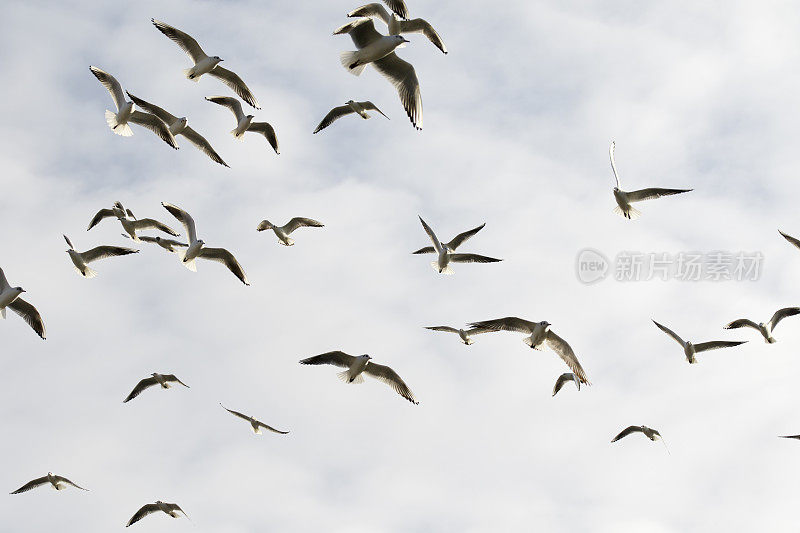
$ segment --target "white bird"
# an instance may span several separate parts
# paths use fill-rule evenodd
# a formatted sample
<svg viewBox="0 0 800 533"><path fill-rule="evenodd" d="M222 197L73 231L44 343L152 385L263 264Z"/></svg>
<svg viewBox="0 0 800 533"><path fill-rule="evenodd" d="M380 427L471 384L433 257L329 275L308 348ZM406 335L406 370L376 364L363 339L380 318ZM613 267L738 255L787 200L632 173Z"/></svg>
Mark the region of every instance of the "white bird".
<svg viewBox="0 0 800 533"><path fill-rule="evenodd" d="M134 388L130 393L123 401L124 404L141 394L146 389L159 384L163 389L167 389L171 388L170 383L177 383L189 389L189 386L184 383L173 374L167 374L167 375L152 372L151 377L142 379Z"/></svg>
<svg viewBox="0 0 800 533"><path fill-rule="evenodd" d="M664 196L673 195L692 191L694 189L681 189L649 188L628 192L620 190L620 182L616 168L614 155L615 149L615 144L612 140L609 151L612 170L616 181L616 187L612 190L618 207L613 208L615 212L628 219L634 219L639 217L641 213L630 205L632 202L636 202L658 198Z"/></svg>
<svg viewBox="0 0 800 533"><path fill-rule="evenodd" d="M363 17L376 18L382 20L388 27L390 35L397 35L411 33L422 33L438 48L445 54L448 53L445 45L439 35L431 25L423 19L419 18L407 20L403 20L396 14L390 14L380 3L371 3L359 7L347 14L348 17Z"/></svg>
<svg viewBox="0 0 800 533"><path fill-rule="evenodd" d="M188 119L185 117L178 118L160 107L139 98L126 91L126 92L136 106L160 118L168 127L173 136L182 135L197 148L204 153L215 162L227 167L230 167L219 155L205 138L188 125Z"/></svg>
<svg viewBox="0 0 800 533"><path fill-rule="evenodd" d="M567 342L550 329L551 324L547 321L533 322L515 317L506 317L502 318L471 323L468 326L497 331L513 331L531 335L522 341L533 349L542 350L545 343L560 357L575 374L582 384L590 385L585 373L572 348Z"/></svg>
<svg viewBox="0 0 800 533"><path fill-rule="evenodd" d="M130 209L126 209L119 201L116 201L111 208L104 208L98 211L94 217L90 222L87 231L91 229L101 221L106 218L115 217L119 219L127 217L132 219L136 218Z"/></svg>
<svg viewBox="0 0 800 533"><path fill-rule="evenodd" d="M94 278L98 273L89 267L88 263L106 258L131 254L140 252L138 250L122 247L105 245L96 247L84 252L77 252L68 237L64 235L66 241L70 248L67 252L77 272L87 278Z"/></svg>
<svg viewBox="0 0 800 533"><path fill-rule="evenodd" d="M324 227L323 224L313 219L301 217L293 217L288 223L283 226L275 226L267 220L261 221L257 227L258 232L271 229L275 234L283 245L287 246L291 246L294 244L294 240L288 237L290 234L300 227Z"/></svg>
<svg viewBox="0 0 800 533"><path fill-rule="evenodd" d="M162 202L162 206L182 223L187 232L189 244L186 251L181 250L177 252L181 255L182 264L192 271L196 272L195 259L199 258L219 262L223 264L241 281L246 285L250 285L243 269L232 253L225 249L221 248L207 248L204 241L197 238L194 220L189 214L180 208L174 205Z"/></svg>
<svg viewBox="0 0 800 533"><path fill-rule="evenodd" d="M189 244L178 241L171 239L166 239L159 236L154 237L150 236L140 236L138 240L146 242L154 243L158 245L167 251L172 253L176 253L176 247L188 247Z"/></svg>
<svg viewBox="0 0 800 533"><path fill-rule="evenodd" d="M252 122L254 115L245 115L240 102L236 99L232 97L219 96L205 97L206 100L228 108L234 115L237 121L237 126L230 132L237 140L244 141L244 134L248 131L258 133L264 136L277 154L280 154L279 145L274 128L269 123L263 122Z"/></svg>
<svg viewBox="0 0 800 533"><path fill-rule="evenodd" d="M186 53L191 57L195 64L188 69L184 69L184 73L188 79L198 82L202 75L207 74L218 79L232 90L247 103L256 109L260 109L258 101L244 82L237 74L220 66L219 63L223 61L219 56L207 56L196 40L188 34L165 23L152 19L151 20L155 27L180 47Z"/></svg>
<svg viewBox="0 0 800 533"><path fill-rule="evenodd" d="M161 511L173 518L180 518L178 512L182 513L188 520L188 516L176 503L166 503L159 500L154 503L144 505L133 515L126 525L128 527L149 515L156 512Z"/></svg>
<svg viewBox="0 0 800 533"><path fill-rule="evenodd" d="M459 234L455 236L452 240L447 243L441 243L444 248L453 253L458 247L485 227L485 223L477 227ZM423 254L436 253L436 249L432 246L427 246L411 253L414 254Z"/></svg>
<svg viewBox="0 0 800 533"><path fill-rule="evenodd" d="M129 123L140 125L152 131L174 149L178 149L178 145L168 127L162 120L151 114L134 110L133 102L126 101L121 85L112 75L94 66L90 66L90 70L101 83L111 94L117 108L117 113L106 110L105 117L108 124L114 133L127 137L134 135L128 124Z"/></svg>
<svg viewBox="0 0 800 533"><path fill-rule="evenodd" d="M20 316L42 339L46 339L46 333L44 324L41 316L34 306L21 298L20 295L26 291L21 287L11 287L8 282L2 268L0 268L0 318L6 319L6 309L10 309Z"/></svg>
<svg viewBox="0 0 800 533"><path fill-rule="evenodd" d="M494 331L489 329L478 328L460 329L448 326L432 326L424 328L429 330L454 333L458 335L464 345L470 345L474 342L471 337L474 335Z"/></svg>
<svg viewBox="0 0 800 533"><path fill-rule="evenodd" d="M17 494L26 492L38 487L49 483L52 488L56 490L64 490L68 485L82 490L87 491L89 490L81 487L64 477L48 472L45 476L32 480L9 494Z"/></svg>
<svg viewBox="0 0 800 533"><path fill-rule="evenodd" d="M748 341L713 341L694 344L688 341L685 341L673 331L653 320L654 324L661 330L666 333L683 347L687 361L691 364L695 364L698 362L695 357L696 353L723 348L737 346L745 343Z"/></svg>
<svg viewBox="0 0 800 533"><path fill-rule="evenodd" d="M371 362L371 357L366 354L355 357L340 351L332 351L301 360L300 364L311 365L318 365L327 364L347 369L336 375L342 380L348 383L363 383L364 379L362 373L375 378L391 386L402 397L415 404L419 403L415 398L411 390L395 371L389 367Z"/></svg>
<svg viewBox="0 0 800 533"><path fill-rule="evenodd" d="M262 428L275 433L282 434L287 434L290 432L278 430L258 420L251 416L248 416L236 411L227 408L220 403L221 406L227 411L235 416L250 422L251 428L255 434L262 434Z"/></svg>
<svg viewBox="0 0 800 533"><path fill-rule="evenodd" d="M93 218L90 222L87 231L91 230L95 226L101 221L107 218L116 217L129 237L136 242L140 240L136 232L141 230L154 229L159 230L173 236L181 235L165 224L152 218L136 219L133 214L129 209L125 210L121 203L115 202L113 209L101 209Z"/></svg>
<svg viewBox="0 0 800 533"><path fill-rule="evenodd" d="M563 373L558 377L553 389L552 396L554 396L560 391L564 384L570 381L574 382L579 392L580 390L581 382L577 376L573 373Z"/></svg>
<svg viewBox="0 0 800 533"><path fill-rule="evenodd" d="M724 329L733 329L745 327L749 327L755 329L761 333L767 343L773 343L777 342L772 335L772 331L783 318L800 314L800 306L780 309L774 313L770 320L766 323L762 322L757 324L749 319L741 319L735 320L724 326Z"/></svg>
<svg viewBox="0 0 800 533"><path fill-rule="evenodd" d="M401 36L384 36L377 32L371 19L363 18L345 25L334 31L334 35L348 33L359 51L343 53L341 58L344 66L355 75L359 75L367 64L371 64L374 68L391 82L397 90L404 108L413 126L419 130L423 128L423 110L419 83L413 66L396 55L393 50L408 41Z"/></svg>
<svg viewBox="0 0 800 533"><path fill-rule="evenodd" d="M448 245L443 245L428 224L419 216L421 224L433 243L434 249L438 256L437 260L431 263L432 268L438 272L450 275L455 273L449 265L451 262L456 263L490 263L503 261L500 259L475 254L453 253ZM414 253L426 253L424 248ZM458 246L460 242L455 245Z"/></svg>
<svg viewBox="0 0 800 533"><path fill-rule="evenodd" d="M350 100L342 106L334 107L321 121L313 132L315 134L328 126L341 117L351 114L357 114L365 120L371 118L366 110L374 110L388 119L390 119L370 101L358 102Z"/></svg>
<svg viewBox="0 0 800 533"><path fill-rule="evenodd" d="M647 437L650 441L655 441L660 439L666 448L666 443L660 433L656 430L643 425L641 426L629 426L612 439L612 443L634 433L641 433ZM668 447L667 450L669 452Z"/></svg>

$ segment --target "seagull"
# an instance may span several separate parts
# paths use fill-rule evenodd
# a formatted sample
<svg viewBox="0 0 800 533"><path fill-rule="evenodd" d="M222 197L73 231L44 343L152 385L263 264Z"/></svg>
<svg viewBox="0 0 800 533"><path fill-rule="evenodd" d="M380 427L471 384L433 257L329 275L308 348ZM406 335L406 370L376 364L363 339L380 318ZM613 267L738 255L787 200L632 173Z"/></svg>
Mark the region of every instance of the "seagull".
<svg viewBox="0 0 800 533"><path fill-rule="evenodd" d="M188 388L190 387L184 383L172 374L167 374L167 375L152 372L151 377L143 379L138 383L127 397L123 401L124 404L133 399L146 389L159 384L163 389L167 389L171 387L170 383L178 383Z"/></svg>
<svg viewBox="0 0 800 533"><path fill-rule="evenodd" d="M263 122L252 122L254 115L244 115L241 103L236 99L232 97L219 96L205 97L206 100L228 108L232 111L237 121L237 126L230 132L238 140L243 141L244 134L248 131L259 133L264 136L277 154L280 154L279 145L274 129L269 123Z"/></svg>
<svg viewBox="0 0 800 533"><path fill-rule="evenodd" d="M795 247L800 248L800 240L785 233L780 230L779 229L779 233L789 242L795 246Z"/></svg>
<svg viewBox="0 0 800 533"><path fill-rule="evenodd" d="M775 312L771 318L766 324L762 322L757 324L749 319L738 319L726 325L723 329L732 329L745 327L749 327L758 330L764 338L766 343L773 343L777 342L772 335L772 331L783 318L800 314L800 307L790 307L781 309Z"/></svg>
<svg viewBox="0 0 800 533"><path fill-rule="evenodd" d="M190 270L196 272L195 258L200 258L215 261L222 263L241 281L246 285L250 285L243 269L232 253L225 249L221 248L206 248L203 240L197 239L195 223L192 217L186 212L177 206L167 203L162 202L162 206L166 209L182 223L188 235L189 244L186 251L181 250L178 252L181 256L182 263Z"/></svg>
<svg viewBox="0 0 800 533"><path fill-rule="evenodd" d="M448 326L432 326L424 328L429 330L447 332L458 334L463 344L470 345L474 342L471 337L473 335L489 332L493 330L481 328L459 329Z"/></svg>
<svg viewBox="0 0 800 533"><path fill-rule="evenodd" d="M420 217L418 218L433 243L435 251L438 255L437 261L433 261L431 265L435 271L449 275L455 272L450 268L449 263L490 263L502 261L503 260L475 254L471 254L453 253L447 245L443 245L436 236L428 224ZM424 253L423 249L414 253ZM460 242L455 245L458 246Z"/></svg>
<svg viewBox="0 0 800 533"><path fill-rule="evenodd" d="M377 32L371 19L363 18L345 25L334 31L334 35L348 33L359 51L343 53L341 59L346 68L355 75L359 75L365 67L369 63L393 84L397 90L404 108L412 124L416 129L421 130L423 125L423 114L419 83L413 66L396 55L393 50L408 41L401 36L384 36Z"/></svg>
<svg viewBox="0 0 800 533"><path fill-rule="evenodd" d="M68 485L82 490L87 491L89 490L81 487L64 477L48 472L47 475L33 480L27 483L18 489L9 494L18 494L26 492L43 485L49 483L52 488L56 490L64 490Z"/></svg>
<svg viewBox="0 0 800 533"><path fill-rule="evenodd" d="M695 344L685 341L674 332L666 327L653 320L654 324L660 329L666 333L676 341L683 346L685 356L690 364L694 364L698 362L695 357L696 353L723 348L737 346L743 344L748 341L713 341Z"/></svg>
<svg viewBox="0 0 800 533"><path fill-rule="evenodd" d="M453 252L464 242L476 234L485 227L485 223L475 228L456 235L452 240L447 243L441 243L444 248L451 252ZM414 254L423 254L436 253L434 246L428 246L411 253Z"/></svg>
<svg viewBox="0 0 800 533"><path fill-rule="evenodd" d="M184 70L185 77L197 83L202 75L207 74L219 79L247 103L256 109L260 109L258 101L244 82L237 74L220 66L219 63L223 61L219 56L207 56L194 38L187 34L165 23L152 19L151 20L155 27L179 46L182 50L188 54L195 63L193 67Z"/></svg>
<svg viewBox="0 0 800 533"><path fill-rule="evenodd" d="M409 33L422 33L441 51L445 54L448 53L446 47L438 33L435 30L428 22L420 18L408 20L403 20L396 14L390 14L380 3L370 3L355 9L347 14L348 17L362 17L377 18L383 21L388 27L390 35L397 35Z"/></svg>
<svg viewBox="0 0 800 533"><path fill-rule="evenodd" d="M173 136L182 135L197 148L203 152L215 162L229 168L229 166L218 154L204 137L188 126L188 121L186 117L178 118L160 107L139 98L126 91L127 95L131 98L135 105L161 119L168 127Z"/></svg>
<svg viewBox="0 0 800 533"><path fill-rule="evenodd" d="M612 443L617 441L633 433L639 432L643 434L652 441L660 439L666 448L666 444L663 438L659 432L646 426L642 425L643 426L629 426L612 439Z"/></svg>
<svg viewBox="0 0 800 533"><path fill-rule="evenodd" d="M363 383L364 379L362 373L375 378L391 386L401 396L416 405L419 403L415 398L411 390L395 371L389 367L371 362L371 357L366 354L355 357L340 351L332 351L301 360L300 364L313 365L329 364L347 369L336 375L342 380L348 383Z"/></svg>
<svg viewBox="0 0 800 533"><path fill-rule="evenodd" d="M300 227L325 227L322 223L309 218L299 217L293 217L288 223L283 226L275 226L267 220L261 221L257 227L257 231L262 231L272 229L275 234L283 245L287 246L291 246L294 244L294 240L288 237L290 234Z"/></svg>
<svg viewBox="0 0 800 533"><path fill-rule="evenodd" d="M158 511L161 511L174 518L179 518L178 511L188 518L188 516L176 503L166 503L159 500L154 503L144 505L133 515L126 525L128 527L149 515Z"/></svg>
<svg viewBox="0 0 800 533"><path fill-rule="evenodd" d="M170 239L165 239L158 236L154 237L150 236L140 236L138 240L146 242L154 243L158 245L167 251L172 253L176 253L175 247L188 247L189 244Z"/></svg>
<svg viewBox="0 0 800 533"><path fill-rule="evenodd" d="M577 376L573 373L562 373L558 378L553 389L552 396L554 396L560 391L564 384L570 381L574 382L579 392L581 383Z"/></svg>
<svg viewBox="0 0 800 533"><path fill-rule="evenodd" d="M20 316L43 340L46 338L45 326L39 313L34 306L21 298L20 295L26 291L21 287L11 287L8 282L1 267L0 269L0 318L6 319L6 309L10 309Z"/></svg>
<svg viewBox="0 0 800 533"><path fill-rule="evenodd" d="M288 434L288 431L284 431L278 430L268 425L267 425L251 416L247 416L241 413L227 408L220 403L221 406L227 411L235 416L248 421L251 425L252 430L256 434L262 434L262 428L266 429L272 432L280 434Z"/></svg>
<svg viewBox="0 0 800 533"><path fill-rule="evenodd" d="M341 117L351 114L358 114L365 120L371 117L366 110L372 110L376 111L388 119L390 119L370 101L358 102L350 100L342 106L334 107L322 120L313 132L315 134L328 126Z"/></svg>
<svg viewBox="0 0 800 533"><path fill-rule="evenodd" d="M630 205L633 202L637 202L657 198L664 196L673 195L692 191L694 189L679 189L649 188L628 192L620 190L620 180L616 168L614 155L615 149L615 144L612 140L609 151L612 170L616 181L616 186L613 190L614 197L618 205L613 210L627 219L635 219L639 217L641 213Z"/></svg>
<svg viewBox="0 0 800 533"><path fill-rule="evenodd" d="M514 331L531 335L522 340L533 349L542 350L545 343L560 357L575 374L581 383L591 385L586 376L585 372L569 344L550 329L551 324L547 321L533 322L515 317L505 317L503 318L470 323L470 327L483 328L493 331Z"/></svg>
<svg viewBox="0 0 800 533"><path fill-rule="evenodd" d="M111 94L117 108L117 114L106 109L105 115L107 123L114 133L127 137L134 135L128 123L140 125L152 131L174 149L178 149L178 145L168 127L161 119L151 114L134 110L134 103L126 101L120 83L111 75L95 66L90 66L90 70L101 83Z"/></svg>
<svg viewBox="0 0 800 533"><path fill-rule="evenodd" d="M136 233L139 230L156 229L173 236L181 235L165 224L152 218L136 219L130 210L125 210L120 202L116 202L113 209L101 209L90 222L87 231L91 230L95 226L104 219L113 217L117 217L126 233L132 240L136 241L140 240Z"/></svg>
<svg viewBox="0 0 800 533"><path fill-rule="evenodd" d="M83 276L87 278L92 278L96 276L97 272L87 266L90 262L110 257L126 255L140 252L138 250L122 247L105 245L96 247L84 252L77 252L68 237L64 235L66 241L70 248L67 252L74 265L75 269Z"/></svg>

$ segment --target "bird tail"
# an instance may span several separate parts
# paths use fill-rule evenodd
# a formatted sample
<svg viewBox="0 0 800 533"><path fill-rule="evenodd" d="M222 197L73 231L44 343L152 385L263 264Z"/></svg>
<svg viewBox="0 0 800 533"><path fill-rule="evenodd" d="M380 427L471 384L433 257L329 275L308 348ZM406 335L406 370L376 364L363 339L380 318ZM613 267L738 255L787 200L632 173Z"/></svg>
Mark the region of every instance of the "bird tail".
<svg viewBox="0 0 800 533"><path fill-rule="evenodd" d="M350 381L349 370L344 370L344 371L337 373L337 377L341 380L347 383L352 383L359 384L364 382L364 378L361 374L357 375L352 381Z"/></svg>
<svg viewBox="0 0 800 533"><path fill-rule="evenodd" d="M366 63L360 64L358 63L359 59L359 56L357 51L353 52L342 52L340 55L340 59L343 66L352 74L356 76L360 75L366 67Z"/></svg>
<svg viewBox="0 0 800 533"><path fill-rule="evenodd" d="M82 276L88 279L93 278L97 276L97 272L87 266L85 266L83 271L82 271L76 267L75 268L76 271Z"/></svg>
<svg viewBox="0 0 800 533"><path fill-rule="evenodd" d="M775 338L771 336L767 339L767 343L771 343L769 344L775 343L777 342Z"/></svg>
<svg viewBox="0 0 800 533"><path fill-rule="evenodd" d="M641 213L640 211L633 207L629 207L627 211L622 210L619 206L614 207L614 212L625 218L629 219L634 220L640 217Z"/></svg>
<svg viewBox="0 0 800 533"><path fill-rule="evenodd" d="M438 266L438 261L432 261L431 264L432 268L436 271L442 274L449 275L454 275L454 271L448 264L445 268L440 271L439 264Z"/></svg>
<svg viewBox="0 0 800 533"><path fill-rule="evenodd" d="M120 124L117 119L117 115L113 111L105 110L105 116L107 123L112 130L115 134L127 137L132 136L133 132L128 124Z"/></svg>
<svg viewBox="0 0 800 533"><path fill-rule="evenodd" d="M194 67L190 67L192 68L183 69L183 72L186 78L189 79L194 82L199 82L200 76L195 76L194 73Z"/></svg>
<svg viewBox="0 0 800 533"><path fill-rule="evenodd" d="M542 350L542 345L534 346L531 337L525 337L524 339L523 337L523 342L530 347L536 350Z"/></svg>
<svg viewBox="0 0 800 533"><path fill-rule="evenodd" d="M194 272L197 272L195 259L188 261L184 261L186 253L186 250L177 250L176 252L179 256L181 263L188 269Z"/></svg>
<svg viewBox="0 0 800 533"><path fill-rule="evenodd" d="M235 139L239 141L244 141L244 134L245 134L247 130L240 132L242 133L237 133L237 128L235 128L229 132L233 135L234 135Z"/></svg>

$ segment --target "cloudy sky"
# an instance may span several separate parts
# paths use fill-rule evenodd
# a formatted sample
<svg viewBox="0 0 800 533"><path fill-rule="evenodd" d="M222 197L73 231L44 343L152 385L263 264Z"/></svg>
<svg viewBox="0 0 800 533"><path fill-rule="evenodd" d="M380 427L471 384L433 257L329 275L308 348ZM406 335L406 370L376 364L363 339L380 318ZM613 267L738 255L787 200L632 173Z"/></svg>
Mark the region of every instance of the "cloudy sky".
<svg viewBox="0 0 800 533"><path fill-rule="evenodd" d="M344 72L337 55L354 47L346 36L330 36L357 2L175 1L167 2L13 2L0 21L0 141L3 268L12 285L22 285L47 322L48 340L42 341L13 313L2 324L0 473L7 492L50 470L68 477L92 492L44 490L0 498L2 523L13 531L114 531L143 504L159 499L181 504L192 522L155 515L134 526L141 531L287 531L380 532L796 530L798 443L776 437L800 432L796 406L800 320L788 319L775 332L780 343L768 346L751 330L725 331L721 326L740 316L764 321L779 307L799 304L800 255L776 231L800 234L796 205L800 8L790 2L512 1L497 7L480 0L409 0L409 10L434 24L451 52L446 57L418 34L399 55L415 65L424 101L424 132L413 130L391 85L370 67L358 79ZM62 232L82 251L103 243L130 246L114 220L85 232L93 213L119 199L141 217L155 217L177 226L159 202L174 202L194 215L201 239L235 252L253 285L246 288L219 264L203 262L193 274L162 250L142 243L141 254L97 262L98 278L83 280L70 265ZM764 258L758 281L660 281L580 283L575 258L584 247L604 253L759 252ZM209 77L194 85L181 76L190 59L150 24L151 16L185 30L244 78L263 106L255 116L274 125L283 150L279 157L255 134L238 144L228 133L234 124L229 112L202 99L231 91ZM102 114L114 105L88 65L103 67L136 95L187 118L233 168L216 165L180 137L177 152L140 127L130 139L111 134ZM456 324L510 315L549 322L574 348L594 385L578 392L570 386L551 399L552 384L567 367L550 351L532 352L515 333L483 335L467 348L453 336L426 331L422 325ZM332 367L302 367L297 360L334 349L369 355L399 371L421 402L414 407L378 381L345 386ZM506 259L493 265L455 265L455 276L440 276L411 251L429 243L416 217L422 214L443 240L486 221L486 228L463 249ZM623 186L693 188L690 194L641 204L642 218L632 222L615 215L607 147L613 138ZM688 366L679 347L650 323L651 317L694 340L750 339L743 347L702 354L698 365ZM315 136L311 132L327 110L350 99L374 101L392 120L345 118ZM292 249L254 228L264 217L281 224L295 215L322 220L325 229L298 230ZM137 381L155 371L177 374L191 389L148 391L131 403L120 403ZM292 433L258 436L221 409L219 402ZM660 429L671 451L638 435L610 445L616 432L633 423Z"/></svg>

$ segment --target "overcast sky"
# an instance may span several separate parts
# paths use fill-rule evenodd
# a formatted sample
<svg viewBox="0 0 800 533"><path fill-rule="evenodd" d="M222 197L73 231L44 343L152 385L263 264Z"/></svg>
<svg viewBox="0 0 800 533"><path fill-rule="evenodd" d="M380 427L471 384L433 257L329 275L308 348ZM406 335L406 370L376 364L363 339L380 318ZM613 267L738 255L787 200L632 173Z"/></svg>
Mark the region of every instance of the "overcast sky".
<svg viewBox="0 0 800 533"><path fill-rule="evenodd" d="M766 321L777 308L799 304L800 255L776 231L800 235L796 203L800 8L791 2L522 1L408 0L410 12L433 23L451 52L445 56L419 34L398 54L416 67L424 105L424 132L413 130L391 85L370 67L357 79L343 70L337 55L354 47L348 37L331 35L358 2L173 1L167 2L12 2L0 20L0 128L2 263L10 284L23 286L45 320L49 338L43 342L13 313L2 324L0 474L8 493L50 469L92 492L44 490L0 498L1 530L114 531L142 505L159 499L180 504L193 521L154 515L133 526L141 531L456 532L515 531L797 531L799 444L776 436L800 433L796 386L800 320L788 318L776 331L777 345L766 345L753 330L725 331L721 326L741 316ZM141 243L141 254L96 262L97 279L83 279L71 268L62 232L82 251L101 244L131 245L113 219L85 232L93 213L119 200L141 216L179 226L159 202L176 203L194 216L201 239L235 252L253 286L245 287L221 265L202 261L194 274L158 247ZM760 252L764 258L758 281L604 281L588 286L576 279L575 257L586 247L603 253ZM231 91L209 76L193 84L181 75L190 58L151 25L151 16L188 32L246 81L264 108L253 113L275 127L282 148L279 156L256 134L235 143L231 113L202 99ZM113 100L89 71L90 64L108 71L129 91L187 119L233 168L217 165L179 136L177 152L140 127L130 139L111 134L102 115ZM551 350L531 351L515 333L482 334L471 347L422 327L511 316L550 321L576 352L594 386L550 396L554 380L567 368ZM388 364L402 376L421 402L415 407L378 381L345 386L332 367L301 367L299 359L337 349ZM455 276L438 276L414 250L429 243L416 215L423 216L443 240L486 221L486 227L462 249L505 259L502 263L455 265ZM607 146L614 139L623 189L657 186L695 189L689 194L643 203L639 221L616 216ZM698 365L688 365L679 347L651 323L652 317L690 340L749 339L739 348L700 354ZM328 110L350 99L374 101L392 120L345 117L317 135L310 134ZM264 218L282 224L295 215L321 220L326 228L297 230L291 249L254 228ZM191 389L149 390L127 405L121 402L139 380L153 372L176 373ZM671 451L638 435L610 445L615 433L634 423L660 429ZM218 402L291 433L256 436Z"/></svg>

